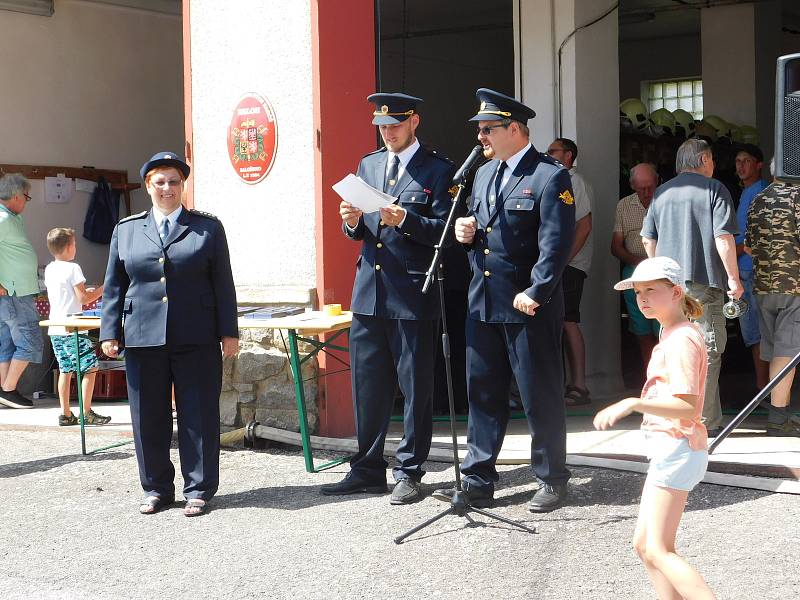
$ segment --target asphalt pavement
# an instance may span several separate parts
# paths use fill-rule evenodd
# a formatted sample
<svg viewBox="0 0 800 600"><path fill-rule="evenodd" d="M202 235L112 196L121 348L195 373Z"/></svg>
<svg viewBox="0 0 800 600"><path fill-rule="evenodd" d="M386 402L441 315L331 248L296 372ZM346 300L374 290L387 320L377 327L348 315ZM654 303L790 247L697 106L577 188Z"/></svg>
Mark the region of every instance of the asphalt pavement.
<svg viewBox="0 0 800 600"><path fill-rule="evenodd" d="M305 473L300 449L286 448L224 450L221 457L221 487L206 517L184 518L180 503L158 515L142 516L137 509L141 497L133 446L123 446L85 457L80 455L76 428L48 429L0 425L0 599L260 598L291 599L431 598L634 599L655 597L631 544L643 475L584 467L573 469L568 506L547 515L533 515L524 508L534 489L529 467L502 466L496 513L540 528L535 536L477 515L473 525L462 517L448 516L397 546L392 538L446 508L431 497L411 506L390 506L388 496L327 497L319 495L319 485L340 479L346 471L345 464L320 474ZM720 598L799 598L798 574L800 497L703 484L692 492L678 535L678 549L704 576ZM453 481L452 466L433 462L423 482L426 493ZM92 428L88 437L91 447L126 439L128 433ZM318 458L333 458L335 454L317 453ZM178 465L177 449L173 448L173 463Z"/></svg>

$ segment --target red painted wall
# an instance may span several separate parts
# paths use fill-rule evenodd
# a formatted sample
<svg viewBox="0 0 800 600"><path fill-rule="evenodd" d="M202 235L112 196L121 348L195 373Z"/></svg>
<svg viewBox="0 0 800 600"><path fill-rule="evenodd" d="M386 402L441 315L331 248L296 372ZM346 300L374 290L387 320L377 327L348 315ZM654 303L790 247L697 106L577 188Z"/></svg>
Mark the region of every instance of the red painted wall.
<svg viewBox="0 0 800 600"><path fill-rule="evenodd" d="M372 108L365 98L375 90L374 0L313 0L312 5L312 42L314 82L316 213L316 263L318 304L340 303L345 309L349 308L356 260L360 246L343 236L338 209L340 198L330 187L348 173L355 172L358 162L363 155L375 149L375 130L371 123ZM328 375L343 368L339 362L320 355L319 405L320 415L320 435L336 437L353 435L354 427L350 376L349 371ZM339 354L340 358L349 362L347 354Z"/></svg>

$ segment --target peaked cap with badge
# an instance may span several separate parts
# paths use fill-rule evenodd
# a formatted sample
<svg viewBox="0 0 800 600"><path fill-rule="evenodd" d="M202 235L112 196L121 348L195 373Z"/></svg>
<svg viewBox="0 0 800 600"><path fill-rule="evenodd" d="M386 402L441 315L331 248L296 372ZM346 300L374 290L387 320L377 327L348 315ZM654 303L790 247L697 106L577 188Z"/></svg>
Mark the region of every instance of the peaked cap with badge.
<svg viewBox="0 0 800 600"><path fill-rule="evenodd" d="M526 124L528 120L536 116L535 111L512 97L506 95L488 88L479 88L476 92L476 98L480 101L480 106L476 115L472 117L469 121L487 121L505 119L509 119Z"/></svg>
<svg viewBox="0 0 800 600"><path fill-rule="evenodd" d="M401 93L375 93L367 97L368 101L375 104L376 108L373 114L372 124L377 125L389 125L401 123L413 115L417 113L417 105L424 101L420 98Z"/></svg>

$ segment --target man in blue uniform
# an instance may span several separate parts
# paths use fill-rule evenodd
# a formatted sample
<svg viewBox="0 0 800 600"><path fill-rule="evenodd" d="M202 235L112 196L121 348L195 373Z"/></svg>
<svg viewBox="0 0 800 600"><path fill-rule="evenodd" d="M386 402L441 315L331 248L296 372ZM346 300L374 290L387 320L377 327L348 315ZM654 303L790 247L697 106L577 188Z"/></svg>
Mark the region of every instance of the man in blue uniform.
<svg viewBox="0 0 800 600"><path fill-rule="evenodd" d="M474 180L471 215L455 221L456 240L470 246L472 266L467 327L467 368L469 401L468 454L461 466L466 496L475 507L487 507L493 503L494 486L499 478L495 465L504 437L509 416L508 394L511 377L515 376L533 440L531 451L533 471L542 483L528 507L533 512L546 512L561 506L566 498L566 485L570 475L566 467L566 427L562 393L563 377L561 336L564 311L561 278L574 239L575 207L568 172L557 161L537 151L529 141L528 119L535 116L534 111L512 98L483 87L476 92L481 108L471 120L478 122L478 139L490 161L479 169ZM454 490L437 490L433 496L445 501L451 500Z"/></svg>
<svg viewBox="0 0 800 600"><path fill-rule="evenodd" d="M451 202L448 191L455 169L451 162L422 146L415 136L420 122L417 106L422 99L398 93L378 93L367 98L376 105L372 122L379 127L385 147L364 157L359 164L357 175L370 185L395 197L397 201L377 212L364 214L346 201L340 205L344 233L352 240L361 242L351 303L353 319L350 335L350 350L355 417L359 449L350 462L351 470L342 481L321 487L324 495L386 492L386 462L382 454L397 384L404 397L404 437L396 452L397 465L392 472L397 483L391 495L391 504L405 504L421 499L420 484L431 443L433 381L437 327L440 311L436 293L422 294L421 289L427 269L443 230Z"/></svg>

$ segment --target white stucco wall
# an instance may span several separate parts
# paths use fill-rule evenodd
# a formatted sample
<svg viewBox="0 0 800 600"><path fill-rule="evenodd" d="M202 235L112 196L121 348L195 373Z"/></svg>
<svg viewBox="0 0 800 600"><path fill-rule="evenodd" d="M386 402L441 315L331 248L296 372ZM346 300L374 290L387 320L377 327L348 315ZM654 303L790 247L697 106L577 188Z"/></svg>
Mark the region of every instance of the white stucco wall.
<svg viewBox="0 0 800 600"><path fill-rule="evenodd" d="M704 94L704 115L717 115L729 121L739 124L756 125L756 80L755 17L753 4L742 4L701 9L702 70ZM735 36L731 36L732 30L737 32Z"/></svg>
<svg viewBox="0 0 800 600"><path fill-rule="evenodd" d="M162 149L183 150L182 46L180 17L74 0L58 0L53 17L44 17L0 10L0 56L4 57L4 85L0 98L0 163L74 167L89 165L99 168L128 170L129 181L139 182L138 169L149 156ZM27 230L42 265L51 260L44 241L45 233L55 226L74 227L80 236L90 195L81 193L66 205L44 204L42 180L33 180L33 199L24 212ZM109 248L80 239L77 259L90 282L102 281ZM133 192L133 208L140 211L150 204L145 191Z"/></svg>
<svg viewBox="0 0 800 600"><path fill-rule="evenodd" d="M315 285L315 216L311 24L310 0L238 0L235 4L194 0L191 4L192 125L193 129L195 207L218 215L225 225L229 240L234 275L240 300L261 301L301 301ZM227 152L228 129L234 109L242 94L254 92L269 100L275 112L278 131L277 153L271 172L259 184L247 184L240 180L231 165Z"/></svg>
<svg viewBox="0 0 800 600"><path fill-rule="evenodd" d="M579 147L578 169L594 188L594 202L592 211L593 229L593 258L590 272L585 283L581 311L581 326L587 345L587 375L589 386L596 395L622 390L619 313L619 292L613 291L612 286L619 278L619 261L609 253L616 206L619 198L619 93L618 16L617 11L576 35L576 124L574 138ZM578 0L575 5L576 25L588 23L608 9L608 3L602 0Z"/></svg>
<svg viewBox="0 0 800 600"><path fill-rule="evenodd" d="M517 79L516 95L537 112L535 119L530 122L532 143L543 152L558 133L558 47L574 27L574 0L530 0L519 5L514 3L515 25L515 39L521 39L521 46L516 46L516 62L522 73ZM575 121L575 75L574 71L575 49L574 39L567 42L562 50L562 88L563 108L561 119L564 131L574 131Z"/></svg>
<svg viewBox="0 0 800 600"><path fill-rule="evenodd" d="M619 197L619 118L618 18L616 11L598 23L578 32L564 46L562 53L562 136L574 139L579 147L578 168L594 188L593 225L593 262L584 290L581 311L582 329L585 337L588 385L593 396L606 396L618 393L622 389L619 324L619 296L611 288L618 274L618 263L609 250L615 208ZM515 13L515 27L521 27L522 100L538 112L531 124L533 144L543 152L558 134L557 81L557 51L566 36L577 27L593 20L608 9L609 3L604 0L530 0L521 4L521 13Z"/></svg>

